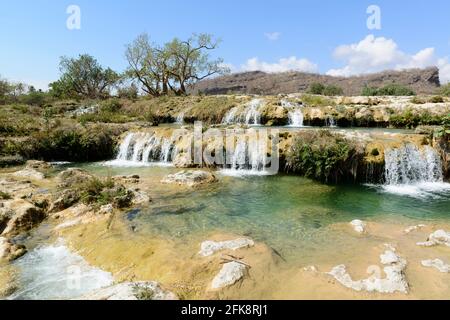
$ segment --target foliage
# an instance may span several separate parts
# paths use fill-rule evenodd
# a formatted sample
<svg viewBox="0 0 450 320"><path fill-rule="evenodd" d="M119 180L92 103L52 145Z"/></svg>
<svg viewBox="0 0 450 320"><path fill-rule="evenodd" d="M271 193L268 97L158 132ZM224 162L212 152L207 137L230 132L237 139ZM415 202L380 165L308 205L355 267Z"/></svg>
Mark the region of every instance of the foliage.
<svg viewBox="0 0 450 320"><path fill-rule="evenodd" d="M121 101L115 98L111 99L109 99L105 101L101 102L100 107L101 112L109 112L113 113L118 112L120 111L123 105L122 105Z"/></svg>
<svg viewBox="0 0 450 320"><path fill-rule="evenodd" d="M150 42L148 34L140 34L132 43L128 45L125 54L129 66L126 72L128 77L140 83L144 92L154 97L166 95L171 91L177 95L183 95L187 93L187 87L195 83L212 75L225 73L229 70L223 68L223 59L211 60L207 52L216 49L219 42L213 39L211 35L205 34L195 34L185 41L180 40L176 38L169 42L161 46Z"/></svg>
<svg viewBox="0 0 450 320"><path fill-rule="evenodd" d="M293 142L292 146L286 157L287 166L288 170L298 173L310 178L325 182L332 182L336 183L341 180L345 180L351 170L354 160L357 154L356 147L349 141L339 136L333 134L328 131L320 131L318 132L307 132L296 137Z"/></svg>
<svg viewBox="0 0 450 320"><path fill-rule="evenodd" d="M331 100L328 98L323 97L315 95L303 95L301 99L304 104L308 106L314 107L325 106L333 106L335 103Z"/></svg>
<svg viewBox="0 0 450 320"><path fill-rule="evenodd" d="M431 103L443 103L444 101L443 97L441 96L433 96L430 100Z"/></svg>
<svg viewBox="0 0 450 320"><path fill-rule="evenodd" d="M317 95L334 96L338 96L343 94L343 89L335 85L328 85L326 86L320 83L312 83L309 88L308 93Z"/></svg>
<svg viewBox="0 0 450 320"><path fill-rule="evenodd" d="M0 199L3 200L7 200L12 199L11 195L8 193L1 191L0 192Z"/></svg>
<svg viewBox="0 0 450 320"><path fill-rule="evenodd" d="M72 58L62 57L60 61L60 70L62 74L59 80L50 85L52 92L55 96L60 98L65 97L77 97L97 99L101 99L107 97L112 86L116 84L119 79L119 75L110 68L103 68L94 57L87 54L83 54L76 59Z"/></svg>
<svg viewBox="0 0 450 320"><path fill-rule="evenodd" d="M366 86L363 88L362 93L363 96L414 96L415 92L409 88L406 87L398 84L389 84L382 87L378 88Z"/></svg>
<svg viewBox="0 0 450 320"><path fill-rule="evenodd" d="M441 90L441 94L445 96L450 97L450 83L449 83L444 86L442 86Z"/></svg>
<svg viewBox="0 0 450 320"><path fill-rule="evenodd" d="M135 284L132 289L133 293L137 300L153 300L155 294L153 290L145 285Z"/></svg>
<svg viewBox="0 0 450 320"><path fill-rule="evenodd" d="M390 116L389 122L391 126L399 128L414 128L420 125L441 125L443 121L443 116L433 115L427 111L421 113L415 112L410 109L408 109L399 114L395 114Z"/></svg>

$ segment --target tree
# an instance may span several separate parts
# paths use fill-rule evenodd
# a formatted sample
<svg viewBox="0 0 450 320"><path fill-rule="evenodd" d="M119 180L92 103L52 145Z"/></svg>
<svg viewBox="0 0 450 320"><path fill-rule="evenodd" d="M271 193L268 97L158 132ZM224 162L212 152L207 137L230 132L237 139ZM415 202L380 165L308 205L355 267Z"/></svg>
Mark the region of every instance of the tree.
<svg viewBox="0 0 450 320"><path fill-rule="evenodd" d="M211 75L228 72L228 69L223 67L223 59L211 60L207 52L216 49L219 41L213 40L212 36L206 34L194 35L186 41L182 41L176 38L162 47L155 44L151 43L147 34L140 34L132 43L127 46L125 55L129 65L126 73L131 79L136 80L142 85L142 90L148 94L157 97L157 96L166 95L171 91L178 95L186 94L188 86Z"/></svg>
<svg viewBox="0 0 450 320"><path fill-rule="evenodd" d="M214 60L210 60L210 56L207 52L218 48L219 41L214 39L210 34L194 34L186 41L182 41L176 38L169 43L165 45L165 51L170 59L170 73L178 87L173 91L179 95L187 94L187 86L191 85L198 81L202 80L215 74L221 74L229 72L227 68L223 66L223 61L221 58Z"/></svg>
<svg viewBox="0 0 450 320"><path fill-rule="evenodd" d="M0 77L0 103L5 103L8 95L10 94L11 90L11 84L5 79L1 79Z"/></svg>
<svg viewBox="0 0 450 320"><path fill-rule="evenodd" d="M109 68L103 68L94 57L87 54L79 55L78 59L62 57L60 63L60 70L62 74L59 80L54 83L50 84L52 90L52 94L55 94L70 97L79 97L96 99L100 98L104 98L108 96L112 87L116 84L120 77L116 72Z"/></svg>
<svg viewBox="0 0 450 320"><path fill-rule="evenodd" d="M154 44L151 44L148 35L144 33L138 36L132 43L127 46L125 55L129 65L126 73L129 77L138 81L142 86L144 92L155 97L168 93L170 76L167 63L169 58L166 52Z"/></svg>

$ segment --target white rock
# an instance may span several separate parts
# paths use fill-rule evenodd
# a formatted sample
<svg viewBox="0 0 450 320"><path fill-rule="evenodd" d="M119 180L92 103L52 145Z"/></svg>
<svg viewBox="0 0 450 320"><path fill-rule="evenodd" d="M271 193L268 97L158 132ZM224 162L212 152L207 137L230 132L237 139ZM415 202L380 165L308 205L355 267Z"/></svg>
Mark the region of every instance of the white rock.
<svg viewBox="0 0 450 320"><path fill-rule="evenodd" d="M439 259L435 259L433 260L424 260L421 262L424 267L433 267L443 273L450 273L450 265L443 262L443 261Z"/></svg>
<svg viewBox="0 0 450 320"><path fill-rule="evenodd" d="M109 204L101 206L98 212L96 213L101 214L106 214L104 215L112 213L114 209L112 204Z"/></svg>
<svg viewBox="0 0 450 320"><path fill-rule="evenodd" d="M177 296L171 292L166 290L162 289L158 283L153 281L149 282L127 282L100 289L74 300L139 300L136 296L140 290L148 291L151 295L151 300L178 300Z"/></svg>
<svg viewBox="0 0 450 320"><path fill-rule="evenodd" d="M365 231L366 223L360 220L356 220L358 219L351 221L350 223L355 231L359 233L364 233Z"/></svg>
<svg viewBox="0 0 450 320"><path fill-rule="evenodd" d="M45 178L44 174L34 169L29 168L25 168L25 169L18 171L17 171L12 174L14 177L25 178L35 180L42 180Z"/></svg>
<svg viewBox="0 0 450 320"><path fill-rule="evenodd" d="M212 173L204 171L194 170L185 170L174 174L170 174L160 182L169 184L173 183L174 184L185 185L191 187L203 184L216 182L217 178Z"/></svg>
<svg viewBox="0 0 450 320"><path fill-rule="evenodd" d="M404 232L404 233L408 234L412 232L420 229L426 227L426 225L422 224L418 224L420 225L412 226L411 226L405 229Z"/></svg>
<svg viewBox="0 0 450 320"><path fill-rule="evenodd" d="M245 238L241 238L233 240L219 242L213 241L204 241L201 245L201 249L198 254L205 257L213 255L215 252L228 249L231 250L236 250L242 248L246 248L254 246L254 241L250 239Z"/></svg>
<svg viewBox="0 0 450 320"><path fill-rule="evenodd" d="M450 233L443 230L437 230L429 236L426 242L420 242L416 245L428 247L439 245L445 245L450 247Z"/></svg>
<svg viewBox="0 0 450 320"><path fill-rule="evenodd" d="M386 266L383 269L386 276L385 278L380 278L375 274L366 279L354 281L347 271L345 265L339 265L333 268L328 274L334 277L339 282L346 287L358 291L363 291L385 293L392 293L397 292L408 293L408 284L404 274L404 270L406 267L406 261L400 257L392 250L388 249L380 257L381 263Z"/></svg>
<svg viewBox="0 0 450 320"><path fill-rule="evenodd" d="M247 267L241 263L235 262L230 262L225 264L224 264L221 270L217 276L213 280L211 286L212 289L218 289L226 287L234 284L238 281L244 277Z"/></svg>
<svg viewBox="0 0 450 320"><path fill-rule="evenodd" d="M316 266L312 265L313 266L308 266L303 268L304 271L311 272L318 272L318 270Z"/></svg>

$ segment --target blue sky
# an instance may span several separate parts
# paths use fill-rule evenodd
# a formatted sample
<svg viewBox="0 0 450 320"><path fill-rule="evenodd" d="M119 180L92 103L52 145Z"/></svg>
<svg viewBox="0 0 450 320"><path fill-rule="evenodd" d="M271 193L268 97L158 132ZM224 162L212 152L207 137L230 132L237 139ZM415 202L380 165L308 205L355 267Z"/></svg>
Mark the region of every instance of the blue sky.
<svg viewBox="0 0 450 320"><path fill-rule="evenodd" d="M347 75L371 72L392 68L397 69L438 65L441 69L441 80L450 81L450 2L446 0L412 1L399 0L317 1L286 0L246 1L197 1L89 0L1 0L0 7L0 75L9 79L28 82L44 89L47 83L57 79L59 56L75 56L82 53L92 54L103 64L119 71L125 70L124 47L142 32L147 32L155 42L163 42L175 37L186 38L193 32L208 32L220 37L223 42L215 54L221 57L237 71L247 70L282 71L291 69L326 73L334 75ZM67 7L72 4L81 7L81 30L70 30L66 28ZM373 4L381 8L381 30L369 30L365 24L369 16L366 12L367 7Z"/></svg>

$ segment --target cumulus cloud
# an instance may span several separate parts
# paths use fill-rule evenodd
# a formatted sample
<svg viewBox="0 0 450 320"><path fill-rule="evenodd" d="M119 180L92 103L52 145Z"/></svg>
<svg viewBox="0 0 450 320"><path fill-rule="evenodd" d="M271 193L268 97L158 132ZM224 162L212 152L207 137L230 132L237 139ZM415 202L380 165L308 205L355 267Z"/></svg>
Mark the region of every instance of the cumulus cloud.
<svg viewBox="0 0 450 320"><path fill-rule="evenodd" d="M278 62L272 63L261 61L256 57L249 59L244 65L240 66L243 71L261 71L270 73L274 73L290 71L314 72L318 72L318 66L307 59L301 58L300 59L294 56L290 56L292 57L278 59Z"/></svg>
<svg viewBox="0 0 450 320"><path fill-rule="evenodd" d="M398 45L394 40L381 37L376 37L373 35L369 35L358 43L338 46L334 52L334 57L339 60L344 61L346 65L342 68L332 69L327 72L328 75L339 76L347 76L377 72L389 69L399 70L413 68L422 68L430 66L438 66L440 69L440 78L443 83L450 81L450 65L447 58L439 59L435 56L435 48L426 48L414 54L408 54L399 49Z"/></svg>
<svg viewBox="0 0 450 320"><path fill-rule="evenodd" d="M281 33L279 32L272 32L268 33L265 33L264 35L267 39L271 41L275 41L278 40L281 35Z"/></svg>

